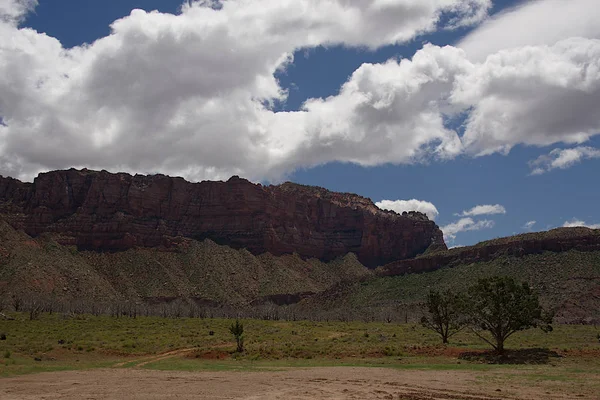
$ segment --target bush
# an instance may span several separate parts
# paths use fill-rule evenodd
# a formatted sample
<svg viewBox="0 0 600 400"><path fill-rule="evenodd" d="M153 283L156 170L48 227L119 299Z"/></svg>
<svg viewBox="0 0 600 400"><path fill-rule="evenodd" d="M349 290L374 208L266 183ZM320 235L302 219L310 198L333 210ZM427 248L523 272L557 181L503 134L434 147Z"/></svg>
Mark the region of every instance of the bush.
<svg viewBox="0 0 600 400"><path fill-rule="evenodd" d="M244 345L243 336L244 330L243 325L240 321L236 319L235 324L231 324L230 331L233 336L234 336L236 341L237 347L236 351L241 354L244 350Z"/></svg>

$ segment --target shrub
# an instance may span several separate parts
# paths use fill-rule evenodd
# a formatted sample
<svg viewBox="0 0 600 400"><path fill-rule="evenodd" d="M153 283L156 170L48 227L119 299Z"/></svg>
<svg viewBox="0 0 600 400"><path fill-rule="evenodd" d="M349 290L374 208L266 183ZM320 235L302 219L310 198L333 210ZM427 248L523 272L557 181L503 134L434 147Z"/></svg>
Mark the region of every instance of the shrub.
<svg viewBox="0 0 600 400"><path fill-rule="evenodd" d="M231 325L230 330L231 333L235 338L237 346L236 351L241 354L244 350L244 343L243 336L244 330L243 325L237 318L235 322L235 323Z"/></svg>

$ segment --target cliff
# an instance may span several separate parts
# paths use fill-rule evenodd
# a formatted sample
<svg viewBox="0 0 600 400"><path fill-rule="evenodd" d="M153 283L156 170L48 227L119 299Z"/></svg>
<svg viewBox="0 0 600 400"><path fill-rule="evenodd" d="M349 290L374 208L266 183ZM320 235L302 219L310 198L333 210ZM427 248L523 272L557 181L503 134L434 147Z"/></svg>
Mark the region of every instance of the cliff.
<svg viewBox="0 0 600 400"><path fill-rule="evenodd" d="M523 234L519 235L482 242L477 245L452 249L445 251L436 252L411 259L395 261L387 264L378 271L381 276L393 276L414 273L430 272L448 266L465 265L489 261L502 256L513 256L520 257L548 252L560 253L575 250L582 252L600 251L600 230L579 227L577 228L559 228L548 231Z"/></svg>
<svg viewBox="0 0 600 400"><path fill-rule="evenodd" d="M226 182L189 183L183 179L159 175L145 176L71 169L40 174L32 183L24 183L11 178L0 177L0 216L13 227L35 237L50 232L61 245L75 245L81 250L116 251L139 247L173 247L186 238L201 240L209 238L217 243L237 248L245 248L256 255L268 252L275 255L296 253L305 258L313 257L327 262L352 251L365 266L372 267L417 256L429 249L446 249L440 229L423 214L414 212L402 214L379 210L370 199L352 194L331 192L324 189L288 183L276 186L262 186L234 176Z"/></svg>

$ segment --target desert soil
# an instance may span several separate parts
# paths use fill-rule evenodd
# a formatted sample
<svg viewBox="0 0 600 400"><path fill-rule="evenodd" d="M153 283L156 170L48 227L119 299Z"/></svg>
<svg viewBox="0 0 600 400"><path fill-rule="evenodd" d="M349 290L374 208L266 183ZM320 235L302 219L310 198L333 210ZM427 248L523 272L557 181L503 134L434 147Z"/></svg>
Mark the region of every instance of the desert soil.
<svg viewBox="0 0 600 400"><path fill-rule="evenodd" d="M255 372L177 372L136 369L110 369L46 373L0 379L0 398L4 400L23 399L225 399L404 399L412 400L461 399L477 400L504 399L598 399L597 394L587 387L562 387L560 383L534 384L523 382L508 382L502 376L494 377L497 372L455 371L411 371L371 368L329 367Z"/></svg>

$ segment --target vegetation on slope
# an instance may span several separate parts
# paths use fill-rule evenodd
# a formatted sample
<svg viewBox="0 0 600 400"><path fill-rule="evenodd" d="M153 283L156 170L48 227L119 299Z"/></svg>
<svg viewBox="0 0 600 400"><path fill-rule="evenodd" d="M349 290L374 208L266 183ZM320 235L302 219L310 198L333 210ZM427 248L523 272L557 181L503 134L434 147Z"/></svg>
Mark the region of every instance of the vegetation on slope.
<svg viewBox="0 0 600 400"><path fill-rule="evenodd" d="M143 248L111 253L79 252L75 249L59 245L48 235L34 239L13 229L0 221L0 297L4 303L12 301L12 297L54 299L58 301L78 300L92 302L104 302L127 300L136 302L172 300L178 298L192 300L203 304L240 306L269 301L287 301L278 297L282 295L297 295L292 301L298 301L301 296L320 292L343 280L357 280L372 273L359 263L354 255L350 254L328 263L313 259L305 260L294 254L277 257L267 253L256 256L245 250L236 250L226 246L220 246L209 240L198 242L190 239L174 251Z"/></svg>
<svg viewBox="0 0 600 400"><path fill-rule="evenodd" d="M306 301L306 307L320 307L326 309L370 310L387 309L392 311L396 309L410 310L413 318L419 318L418 305L424 303L428 289L464 291L469 284L480 278L495 276L509 276L519 281L527 281L538 291L545 306L557 311L556 318L557 322L569 322L600 323L600 252L581 252L573 250L567 252L559 253L548 252L521 257L509 256L502 256L490 261L442 268L431 272L390 277L381 277L346 285L339 285Z"/></svg>

